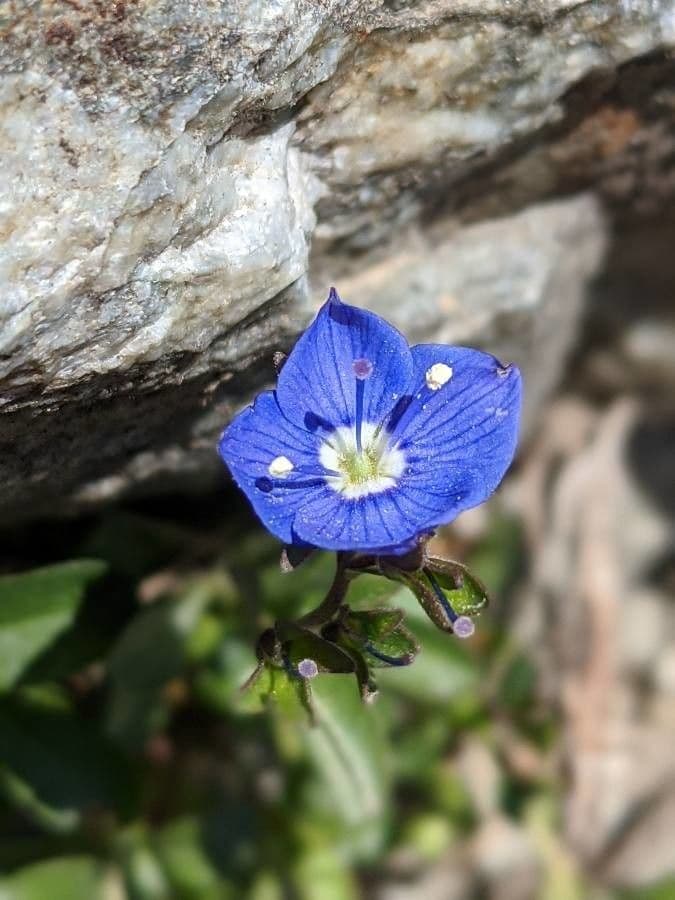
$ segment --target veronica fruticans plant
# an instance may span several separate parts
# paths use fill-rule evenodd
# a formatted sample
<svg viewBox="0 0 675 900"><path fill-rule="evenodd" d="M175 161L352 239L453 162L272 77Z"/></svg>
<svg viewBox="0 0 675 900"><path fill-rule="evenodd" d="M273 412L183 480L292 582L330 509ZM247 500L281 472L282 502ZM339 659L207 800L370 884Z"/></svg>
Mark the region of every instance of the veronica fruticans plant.
<svg viewBox="0 0 675 900"><path fill-rule="evenodd" d="M432 344L409 345L397 330L374 313L344 304L332 288L329 298L283 363L275 390L264 392L226 428L219 445L220 454L265 526L287 545L282 567L290 568L315 548L338 551L335 582L318 608L296 623L281 622L262 635L257 648L261 666L280 666L304 684L320 671L355 672L365 697L375 690L371 669L379 665L403 665L411 662L418 649L396 609L353 612L344 601L350 580L366 571L407 584L437 627L463 638L474 632L471 615L487 602L483 587L462 565L428 555L426 545L436 528L452 521L460 512L484 502L500 482L515 453L521 400L521 378L517 369L475 349Z"/></svg>

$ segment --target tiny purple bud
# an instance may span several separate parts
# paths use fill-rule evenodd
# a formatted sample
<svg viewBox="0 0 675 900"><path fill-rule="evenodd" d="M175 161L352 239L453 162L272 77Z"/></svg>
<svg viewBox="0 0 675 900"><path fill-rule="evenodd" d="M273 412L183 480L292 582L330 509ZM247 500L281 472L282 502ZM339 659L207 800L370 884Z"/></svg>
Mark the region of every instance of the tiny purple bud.
<svg viewBox="0 0 675 900"><path fill-rule="evenodd" d="M467 616L461 615L452 624L453 633L459 638L464 639L470 637L474 634L475 628L474 622Z"/></svg>
<svg viewBox="0 0 675 900"><path fill-rule="evenodd" d="M352 365L353 371L357 379L362 380L369 378L373 370L373 365L371 361L366 358L355 359Z"/></svg>
<svg viewBox="0 0 675 900"><path fill-rule="evenodd" d="M311 679L317 676L319 671L316 663L313 659L305 658L298 663L297 668L299 674L302 678Z"/></svg>

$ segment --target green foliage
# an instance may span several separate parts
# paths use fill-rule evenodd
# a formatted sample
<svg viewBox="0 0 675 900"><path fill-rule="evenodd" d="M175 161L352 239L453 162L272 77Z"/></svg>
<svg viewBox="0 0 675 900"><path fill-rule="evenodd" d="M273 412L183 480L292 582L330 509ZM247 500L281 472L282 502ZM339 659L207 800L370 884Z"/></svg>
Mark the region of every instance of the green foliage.
<svg viewBox="0 0 675 900"><path fill-rule="evenodd" d="M382 691L394 690L421 704L428 705L444 704L461 694L478 688L480 672L475 660L465 646L442 633L433 626L413 595L407 588L397 590L391 599L392 605L403 610L407 626L420 646L420 652L413 665L403 670L385 670L378 676Z"/></svg>
<svg viewBox="0 0 675 900"><path fill-rule="evenodd" d="M670 877L661 881L656 885L637 888L633 890L620 891L618 900L673 900L675 897L675 877Z"/></svg>
<svg viewBox="0 0 675 900"><path fill-rule="evenodd" d="M197 584L179 597L161 600L133 618L113 648L108 660L110 691L106 717L106 731L128 749L139 748L148 737L166 723L169 705L164 690L172 678L180 676L187 662L190 640L210 599L210 584Z"/></svg>
<svg viewBox="0 0 675 900"><path fill-rule="evenodd" d="M464 643L436 627L409 586L369 573L353 578L344 603L323 623L295 622L322 600L334 574L334 557L316 552L292 572L280 573L278 544L212 509L204 512L199 529L164 517L115 512L82 528L71 550L76 561L45 565L0 581L0 900L286 900L356 900L364 896L363 879L378 881L394 859L412 860L415 867L433 865L475 833L480 820L471 795L453 765L453 753L467 735L490 744L498 740L494 720L507 716L513 731L543 750L545 729L536 709L536 677L532 662L506 639L485 607L485 589L462 565L436 572L448 599L460 614L483 612L476 638ZM513 574L511 523L500 522L501 533L474 549L492 590L503 591ZM506 790L519 801L503 811L527 810L533 786L505 776ZM317 677L299 678L298 670L307 659L316 664ZM257 658L254 646L262 631L269 635Z"/></svg>
<svg viewBox="0 0 675 900"><path fill-rule="evenodd" d="M419 645L403 622L404 616L402 610L390 609L376 609L360 611L347 610L340 621L346 642L362 651L369 665L374 668L407 665L413 661L419 650Z"/></svg>
<svg viewBox="0 0 675 900"><path fill-rule="evenodd" d="M2 754L1 785L7 796L19 803L29 817L51 830L69 831L81 826L84 816L105 811L120 816L128 815L133 802L133 779L126 760L107 741L103 735L70 709L29 695L18 694L0 701L0 727Z"/></svg>
<svg viewBox="0 0 675 900"><path fill-rule="evenodd" d="M445 595L458 615L464 615L475 616L484 610L489 601L487 590L474 574L467 567L455 562L437 561L434 570L435 576Z"/></svg>
<svg viewBox="0 0 675 900"><path fill-rule="evenodd" d="M313 689L316 723L315 727L305 727L303 737L322 792L317 792L316 801L326 817L336 816L350 831L344 836L349 838L350 845L361 854L368 856L381 846L388 807L388 762L386 742L383 738L377 718L368 707L362 703L353 679L325 676L317 680Z"/></svg>
<svg viewBox="0 0 675 900"><path fill-rule="evenodd" d="M106 565L98 560L79 560L33 570L19 574L0 577L0 691L5 691L14 686L28 667L74 620L89 584L105 573Z"/></svg>
<svg viewBox="0 0 675 900"><path fill-rule="evenodd" d="M11 876L0 879L0 900L81 900L106 900L106 877L104 866L94 858L85 856L73 856L53 859L28 866ZM108 888L113 887L109 879Z"/></svg>

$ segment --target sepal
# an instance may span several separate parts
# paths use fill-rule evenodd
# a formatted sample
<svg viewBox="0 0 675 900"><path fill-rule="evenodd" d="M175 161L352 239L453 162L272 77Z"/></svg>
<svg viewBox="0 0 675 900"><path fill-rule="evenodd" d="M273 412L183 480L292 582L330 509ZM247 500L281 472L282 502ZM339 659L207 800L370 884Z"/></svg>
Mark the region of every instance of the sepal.
<svg viewBox="0 0 675 900"><path fill-rule="evenodd" d="M376 668L405 666L411 664L419 651L419 645L411 633L403 623L403 612L398 609L376 609L364 611L353 611L344 606L338 618L344 640L356 646L364 656L370 665Z"/></svg>

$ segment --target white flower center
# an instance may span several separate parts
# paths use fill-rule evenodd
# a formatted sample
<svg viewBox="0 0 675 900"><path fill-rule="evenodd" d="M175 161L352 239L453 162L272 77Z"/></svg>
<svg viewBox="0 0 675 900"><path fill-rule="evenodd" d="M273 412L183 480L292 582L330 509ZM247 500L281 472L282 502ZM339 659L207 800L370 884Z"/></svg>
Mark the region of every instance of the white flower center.
<svg viewBox="0 0 675 900"><path fill-rule="evenodd" d="M398 478L403 474L405 467L405 455L400 449L387 447L388 436L384 429L372 423L363 422L361 426L361 450L357 449L356 431L350 426L343 426L335 430L321 446L319 452L320 462L326 469L340 474L327 474L324 478L330 487L349 499L357 499L368 495L382 492L396 486Z"/></svg>

